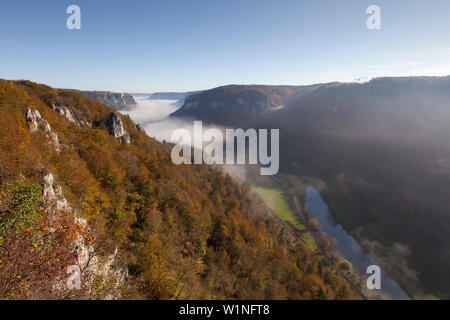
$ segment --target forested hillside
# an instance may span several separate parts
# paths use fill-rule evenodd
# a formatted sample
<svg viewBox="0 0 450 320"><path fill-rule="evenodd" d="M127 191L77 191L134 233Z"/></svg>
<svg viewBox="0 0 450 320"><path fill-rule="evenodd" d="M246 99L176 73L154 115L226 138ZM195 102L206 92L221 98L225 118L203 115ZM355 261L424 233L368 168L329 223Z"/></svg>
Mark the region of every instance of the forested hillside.
<svg viewBox="0 0 450 320"><path fill-rule="evenodd" d="M192 94L186 99L182 107L171 115L174 117L185 117L212 123L232 125L237 125L237 118L241 124L247 124L252 121L275 110L282 108L293 98L311 91L321 85L303 86L275 86L253 85L228 85Z"/></svg>
<svg viewBox="0 0 450 320"><path fill-rule="evenodd" d="M112 112L107 106L76 92L55 89L27 81L12 82L0 80L0 299L42 299L46 298L69 299L342 299L355 297L337 273L335 267L310 248L272 215L271 211L255 198L246 187L238 184L213 167L203 166L173 165L170 158L171 145L160 143L149 137L127 117ZM82 273L82 288L69 290L66 286L67 268L71 265L80 265Z"/></svg>
<svg viewBox="0 0 450 320"><path fill-rule="evenodd" d="M327 186L323 193L336 219L358 238L368 251L378 258L413 297L420 298L431 294L437 297L448 299L450 295L448 288L450 261L450 224L448 188L450 184L450 131L448 125L450 117L450 77L407 77L403 78L378 78L364 84L343 84L320 88L291 102L287 107L257 125L262 127L273 126L280 129L281 170L296 175L308 175L322 180ZM295 149L291 144L295 140Z"/></svg>
<svg viewBox="0 0 450 320"><path fill-rule="evenodd" d="M243 114L237 101L254 91L255 86L230 87L232 94L226 97L223 87L203 92L198 105L205 109L197 113L195 108L182 108L175 114L198 120L212 119L214 123L233 127L280 128L280 171L299 183L305 177L320 182L323 187L321 191L334 216L394 277L409 294L416 298L430 297L449 298L450 240L450 224L448 187L450 183L450 77L401 77L397 78L376 78L366 83L332 83L296 89L294 93L290 92L284 107L265 114ZM214 104L204 102L212 95ZM226 105L227 108L217 109L214 105ZM229 107L231 96L235 107Z"/></svg>

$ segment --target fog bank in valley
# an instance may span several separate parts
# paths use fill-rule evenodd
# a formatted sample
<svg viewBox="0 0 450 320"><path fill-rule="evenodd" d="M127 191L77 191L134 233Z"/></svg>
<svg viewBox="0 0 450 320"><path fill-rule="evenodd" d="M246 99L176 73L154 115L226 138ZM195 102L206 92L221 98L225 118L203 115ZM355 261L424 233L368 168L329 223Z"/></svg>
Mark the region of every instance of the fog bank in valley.
<svg viewBox="0 0 450 320"><path fill-rule="evenodd" d="M193 141L194 143L194 137L193 128L194 124L193 120L186 120L178 118L169 118L169 115L179 109L183 105L183 100L170 100L160 99L162 100L149 99L150 95L132 95L138 104L130 110L120 110L121 113L129 115L133 121L141 125L148 135L158 140L158 141L175 142L171 140L172 133L177 129L185 129L190 132ZM203 131L213 127L203 125ZM203 137L195 137L195 141L200 141ZM214 126L219 130L223 131L223 128Z"/></svg>

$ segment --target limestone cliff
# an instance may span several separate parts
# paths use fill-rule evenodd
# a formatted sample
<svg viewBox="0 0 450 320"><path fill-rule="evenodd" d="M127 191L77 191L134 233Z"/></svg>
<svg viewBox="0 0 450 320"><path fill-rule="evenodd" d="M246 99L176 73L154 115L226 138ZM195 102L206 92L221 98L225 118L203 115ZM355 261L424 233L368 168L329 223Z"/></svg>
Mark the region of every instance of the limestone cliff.
<svg viewBox="0 0 450 320"><path fill-rule="evenodd" d="M127 109L131 107L136 104L136 102L131 94L105 91L81 91L81 93L87 97L92 98L98 101L107 105L111 108L117 110Z"/></svg>
<svg viewBox="0 0 450 320"><path fill-rule="evenodd" d="M130 144L130 137L128 133L124 127L123 123L119 116L116 113L112 112L109 117L107 122L107 126L108 126L110 134L121 142L125 144Z"/></svg>

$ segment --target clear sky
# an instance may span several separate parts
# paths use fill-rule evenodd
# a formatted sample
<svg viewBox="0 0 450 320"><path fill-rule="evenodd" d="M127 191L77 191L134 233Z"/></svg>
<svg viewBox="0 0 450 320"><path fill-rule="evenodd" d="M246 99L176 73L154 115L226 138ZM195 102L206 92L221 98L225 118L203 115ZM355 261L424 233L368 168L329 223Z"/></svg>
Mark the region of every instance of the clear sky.
<svg viewBox="0 0 450 320"><path fill-rule="evenodd" d="M439 75L450 74L450 1L446 0L243 0L166 0L162 1L138 0L0 0L0 77L8 79L29 79L56 87L134 92L179 91L202 89L228 84L306 84L329 81L351 81L359 77L410 75ZM66 25L66 9L71 3L81 7L81 30L67 30ZM371 3L381 7L381 30L368 30L366 9Z"/></svg>

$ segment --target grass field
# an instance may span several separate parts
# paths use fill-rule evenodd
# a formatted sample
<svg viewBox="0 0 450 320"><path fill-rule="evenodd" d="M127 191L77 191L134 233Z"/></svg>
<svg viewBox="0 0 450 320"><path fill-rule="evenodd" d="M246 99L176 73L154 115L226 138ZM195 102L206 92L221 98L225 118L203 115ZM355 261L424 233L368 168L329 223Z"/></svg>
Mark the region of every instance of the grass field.
<svg viewBox="0 0 450 320"><path fill-rule="evenodd" d="M253 186L252 190L259 195L270 208L282 219L291 223L302 233L305 240L309 246L315 250L317 250L316 244L312 237L307 230L304 224L302 223L298 214L294 209L291 197L287 194L283 192L276 188L266 188Z"/></svg>

